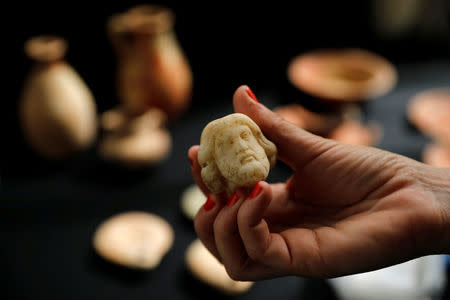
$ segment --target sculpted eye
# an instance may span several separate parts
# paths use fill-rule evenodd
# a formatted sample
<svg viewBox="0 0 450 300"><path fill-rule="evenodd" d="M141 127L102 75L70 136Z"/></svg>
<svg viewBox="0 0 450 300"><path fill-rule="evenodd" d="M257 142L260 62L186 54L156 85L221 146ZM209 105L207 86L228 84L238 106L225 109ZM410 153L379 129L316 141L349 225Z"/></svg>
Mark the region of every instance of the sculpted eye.
<svg viewBox="0 0 450 300"><path fill-rule="evenodd" d="M240 137L244 140L249 140L250 135L248 131L243 131L242 133L241 131Z"/></svg>

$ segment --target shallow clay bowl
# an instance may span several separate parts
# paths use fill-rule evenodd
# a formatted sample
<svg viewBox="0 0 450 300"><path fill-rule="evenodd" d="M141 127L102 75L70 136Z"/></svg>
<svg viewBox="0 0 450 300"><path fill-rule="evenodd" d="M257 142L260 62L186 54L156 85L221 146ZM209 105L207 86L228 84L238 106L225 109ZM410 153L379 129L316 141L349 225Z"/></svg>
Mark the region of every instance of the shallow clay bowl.
<svg viewBox="0 0 450 300"><path fill-rule="evenodd" d="M361 101L376 98L390 91L394 86L397 80L397 73L395 67L388 61L384 58L374 53L360 49L330 49L328 50L319 50L300 55L296 57L289 63L288 70L288 78L295 87L307 93L324 100L336 102L350 102Z"/></svg>

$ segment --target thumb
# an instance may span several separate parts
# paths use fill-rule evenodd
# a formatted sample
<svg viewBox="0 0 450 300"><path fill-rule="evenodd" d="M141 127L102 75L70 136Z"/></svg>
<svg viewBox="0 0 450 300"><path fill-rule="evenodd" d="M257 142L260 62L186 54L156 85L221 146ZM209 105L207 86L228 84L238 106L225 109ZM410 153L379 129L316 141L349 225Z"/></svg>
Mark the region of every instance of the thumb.
<svg viewBox="0 0 450 300"><path fill-rule="evenodd" d="M286 121L279 115L269 109L257 101L249 86L243 85L237 89L233 97L233 104L235 112L242 113L251 118L261 129L265 136L277 145L279 158L295 170L300 166L302 166L331 147L336 143L330 140L317 136L302 129Z"/></svg>

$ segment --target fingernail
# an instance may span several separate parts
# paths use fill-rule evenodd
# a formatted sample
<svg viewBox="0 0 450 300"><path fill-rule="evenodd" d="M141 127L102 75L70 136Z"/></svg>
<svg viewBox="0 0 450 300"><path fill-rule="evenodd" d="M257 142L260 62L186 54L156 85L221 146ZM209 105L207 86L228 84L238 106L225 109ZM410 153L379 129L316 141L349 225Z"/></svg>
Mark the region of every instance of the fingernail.
<svg viewBox="0 0 450 300"><path fill-rule="evenodd" d="M191 167L193 167L193 161L190 157L189 160Z"/></svg>
<svg viewBox="0 0 450 300"><path fill-rule="evenodd" d="M246 91L250 98L254 100L255 102L259 103L259 102L256 97L252 90L251 91L250 86L249 88L248 86Z"/></svg>
<svg viewBox="0 0 450 300"><path fill-rule="evenodd" d="M256 197L262 190L262 188L259 182L255 185L255 186L249 197L249 199L252 199Z"/></svg>
<svg viewBox="0 0 450 300"><path fill-rule="evenodd" d="M211 193L207 198L207 199L203 207L205 211L208 211L212 209L215 205L214 201L212 199Z"/></svg>
<svg viewBox="0 0 450 300"><path fill-rule="evenodd" d="M239 198L239 194L238 196L237 192L234 192L230 198L227 204L228 207L230 207L234 205L238 200Z"/></svg>

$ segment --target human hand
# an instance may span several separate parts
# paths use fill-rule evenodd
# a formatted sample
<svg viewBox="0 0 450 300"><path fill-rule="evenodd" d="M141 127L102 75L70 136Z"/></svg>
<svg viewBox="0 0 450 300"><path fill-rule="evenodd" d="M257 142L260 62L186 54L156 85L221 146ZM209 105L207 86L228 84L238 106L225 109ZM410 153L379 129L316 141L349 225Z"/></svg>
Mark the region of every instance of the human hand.
<svg viewBox="0 0 450 300"><path fill-rule="evenodd" d="M256 280L287 275L295 275L327 278L376 269L424 255L448 251L450 247L449 221L450 211L450 170L436 169L399 155L373 148L347 145L313 135L289 123L250 97L246 86L241 86L233 96L234 111L245 114L257 123L267 138L277 145L279 158L293 169L293 176L285 183L269 184L265 182L259 182L250 196L241 189L229 199L224 195L212 195L203 183L200 174L201 169L197 161L198 146L190 147L188 154L192 167L193 177L204 193L209 196L204 208L199 211L195 219L195 228L199 237L205 245L224 265L230 276L236 280Z"/></svg>

